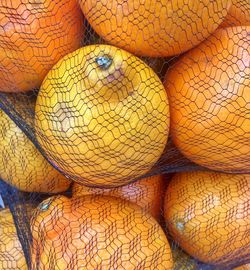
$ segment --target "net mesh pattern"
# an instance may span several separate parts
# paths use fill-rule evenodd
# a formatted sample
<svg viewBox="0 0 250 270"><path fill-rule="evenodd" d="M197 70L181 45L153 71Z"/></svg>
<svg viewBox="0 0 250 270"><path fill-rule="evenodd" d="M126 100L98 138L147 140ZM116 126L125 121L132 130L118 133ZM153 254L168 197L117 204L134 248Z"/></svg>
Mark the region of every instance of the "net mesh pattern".
<svg viewBox="0 0 250 270"><path fill-rule="evenodd" d="M249 260L249 239L248 232L250 227L249 220L249 197L250 191L249 178L249 174L234 175L211 172L191 172L187 173L181 173L174 175L166 191L164 207L164 214L166 222L170 232L184 250L203 261L209 263L217 265L232 265L236 262L242 264Z"/></svg>
<svg viewBox="0 0 250 270"><path fill-rule="evenodd" d="M187 0L136 0L132 1L116 0L1 0L0 7L0 204L0 269L153 269L232 270L239 265L249 263L249 231L250 115L250 0L191 1Z"/></svg>
<svg viewBox="0 0 250 270"><path fill-rule="evenodd" d="M152 217L137 206L118 198L105 196L91 195L70 199L59 197L54 200L50 198L39 206L41 213L36 212L32 219L33 244L32 249L32 269L47 269L46 267L54 269L59 268L85 269L89 268L96 269L110 268L108 269L143 269L151 269L155 268L162 269L171 269L171 255L166 237L160 226ZM50 207L51 200L53 200L51 210Z"/></svg>

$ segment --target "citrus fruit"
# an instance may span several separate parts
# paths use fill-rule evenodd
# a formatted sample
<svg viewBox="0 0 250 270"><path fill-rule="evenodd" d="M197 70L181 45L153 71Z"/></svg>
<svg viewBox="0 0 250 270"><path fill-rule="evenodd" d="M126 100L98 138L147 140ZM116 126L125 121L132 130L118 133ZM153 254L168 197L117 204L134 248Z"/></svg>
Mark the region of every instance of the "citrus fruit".
<svg viewBox="0 0 250 270"><path fill-rule="evenodd" d="M175 174L170 182L165 195L164 214L167 226L174 240L189 254L206 263L217 264L227 264L245 259L249 259L250 237L248 233L250 228L249 220L250 216L249 200L250 192L250 174L226 174L215 172L198 172L185 172Z"/></svg>
<svg viewBox="0 0 250 270"><path fill-rule="evenodd" d="M195 46L199 43L204 40L218 27L225 17L231 4L231 1L223 0L217 0L213 1L205 0L200 1L180 0L170 0L172 1L158 0L130 1L117 0L115 1L97 0L79 0L80 6L86 18L95 31L109 43L138 55L158 57L165 57L179 54Z"/></svg>
<svg viewBox="0 0 250 270"><path fill-rule="evenodd" d="M36 125L35 124L37 138L50 160L70 177L80 183L95 187L115 187L127 184L150 170L160 157L167 142L169 126L169 110L167 94L159 78L146 64L136 57L125 51L109 45L91 45L82 48L66 56L56 64L46 77L40 89L36 103L35 113Z"/></svg>
<svg viewBox="0 0 250 270"><path fill-rule="evenodd" d="M16 229L11 212L8 208L4 209L0 209L0 236L1 234L0 241L0 269L3 270L28 270L28 269L23 251L17 235Z"/></svg>
<svg viewBox="0 0 250 270"><path fill-rule="evenodd" d="M234 26L250 26L250 1L248 0L232 0L232 4L228 12L228 14L223 22L221 26L223 27Z"/></svg>
<svg viewBox="0 0 250 270"><path fill-rule="evenodd" d="M63 196L48 199L40 204L31 221L31 228L33 239L33 245L31 249L32 263L32 269L61 269L59 270L74 269L90 270L99 269L107 269L111 270L122 269L132 270L137 269L153 270L172 269L172 263L171 252L168 241L163 231L160 226L151 215L142 210L139 206L119 198L107 196L89 195L70 199Z"/></svg>
<svg viewBox="0 0 250 270"><path fill-rule="evenodd" d="M97 188L93 188L81 185L76 182L74 182L72 189L72 196L74 197L78 196L95 194L102 195L108 195L122 198L135 203L141 207L148 212L157 219L159 219L161 214L161 209L165 186L163 175L158 175L150 177L136 181L124 186L116 188L108 189Z"/></svg>
<svg viewBox="0 0 250 270"><path fill-rule="evenodd" d="M28 91L39 87L46 74L57 61L66 54L80 47L80 42L84 32L83 22L80 8L75 0L6 0L0 2L0 91L9 92L19 92Z"/></svg>
<svg viewBox="0 0 250 270"><path fill-rule="evenodd" d="M250 27L233 27L218 30L205 41L201 44L184 55L179 60L166 75L165 86L168 93L170 104L171 126L171 133L174 143L185 156L194 162L211 169L232 172L250 172L250 147L249 143L250 139L250 112L249 108L250 96L250 80L249 76L250 68L250 59L249 55L250 51Z"/></svg>
<svg viewBox="0 0 250 270"><path fill-rule="evenodd" d="M9 184L23 191L32 192L44 192L53 193L63 191L69 187L70 181L51 166L45 159L30 140L24 133L9 117L3 110L0 110L0 153L0 178ZM31 115L27 114L25 120L30 121Z"/></svg>

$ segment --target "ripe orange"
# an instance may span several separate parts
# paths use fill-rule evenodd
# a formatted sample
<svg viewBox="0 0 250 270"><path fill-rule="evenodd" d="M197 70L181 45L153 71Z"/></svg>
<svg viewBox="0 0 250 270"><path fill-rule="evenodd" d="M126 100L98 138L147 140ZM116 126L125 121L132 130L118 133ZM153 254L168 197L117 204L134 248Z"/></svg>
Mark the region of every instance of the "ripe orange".
<svg viewBox="0 0 250 270"><path fill-rule="evenodd" d="M250 147L249 143L250 139L250 120L249 116L250 112L248 105L250 101L250 80L249 76L250 70L250 27L232 27L234 28L219 29L204 42L184 55L173 67L166 75L165 85L170 101L171 129L173 141L180 150L186 157L199 164L211 169L234 172L250 172Z"/></svg>
<svg viewBox="0 0 250 270"><path fill-rule="evenodd" d="M4 111L0 110L0 163L0 177L9 184L21 190L31 192L44 192L53 193L66 190L70 186L70 181L51 166L40 153L31 141L9 117ZM25 118L28 122L32 122L31 116L27 114ZM26 104L19 104L19 106L26 106ZM32 106L31 102L27 107L28 111L28 106Z"/></svg>
<svg viewBox="0 0 250 270"><path fill-rule="evenodd" d="M250 1L248 0L232 0L232 4L224 21L221 26L223 27L234 26L250 26Z"/></svg>
<svg viewBox="0 0 250 270"><path fill-rule="evenodd" d="M28 270L28 269L22 248L21 244L19 241L16 230L12 215L9 209L1 209L0 212L0 265L0 269L3 270Z"/></svg>
<svg viewBox="0 0 250 270"><path fill-rule="evenodd" d="M81 12L76 0L5 0L0 2L0 91L9 92L13 92L28 91L39 87L46 74L59 59L68 53L80 47L80 42L84 32Z"/></svg>
<svg viewBox="0 0 250 270"><path fill-rule="evenodd" d="M33 239L33 245L31 249L32 263L32 270L53 269L63 270L74 269L84 269L88 270L101 269L107 269L111 270L122 269L132 270L136 269L155 270L168 270L172 269L172 261L171 252L168 241L163 231L160 226L151 215L142 210L139 206L125 200L119 198L107 196L96 196L90 195L69 199L63 196L58 196L47 200L40 204L31 221L31 227Z"/></svg>
<svg viewBox="0 0 250 270"><path fill-rule="evenodd" d="M216 0L212 1L206 0L197 0L193 1L185 0L170 0L172 1L160 0L128 1L119 0L115 1L97 0L80 0L79 2L83 12L90 24L98 34L111 44L129 51L137 55L166 57L179 54L195 46L204 40L218 27L225 17L231 4L231 0Z"/></svg>
<svg viewBox="0 0 250 270"><path fill-rule="evenodd" d="M118 188L109 189L93 188L84 186L74 182L72 189L72 196L74 197L78 196L95 194L102 195L108 195L122 198L135 203L141 207L148 212L157 219L159 219L161 214L161 209L165 188L165 184L164 180L163 175L155 175L157 176L148 177Z"/></svg>
<svg viewBox="0 0 250 270"><path fill-rule="evenodd" d="M80 183L95 187L115 187L127 184L150 170L160 157L165 147L167 141L169 128L169 110L167 94L158 76L140 59L125 51L109 45L90 45L82 48L68 55L58 62L48 74L40 89L36 103L35 114L37 139L49 158L63 171L73 179Z"/></svg>
<svg viewBox="0 0 250 270"><path fill-rule="evenodd" d="M245 260L250 258L250 237L249 233L250 227L250 210L249 206L250 188L250 174L227 174L212 172L182 172L174 175L167 189L165 197L164 213L167 226L175 241L189 254L204 262L214 264L227 264Z"/></svg>

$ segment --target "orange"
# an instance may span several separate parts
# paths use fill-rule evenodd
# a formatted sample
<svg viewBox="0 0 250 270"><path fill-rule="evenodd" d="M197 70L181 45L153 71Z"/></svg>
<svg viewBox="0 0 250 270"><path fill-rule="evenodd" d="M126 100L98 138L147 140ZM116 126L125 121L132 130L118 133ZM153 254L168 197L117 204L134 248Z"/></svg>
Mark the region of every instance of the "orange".
<svg viewBox="0 0 250 270"><path fill-rule="evenodd" d="M174 175L167 189L165 197L164 214L167 226L175 241L189 254L206 263L217 264L227 264L249 259L250 241L250 237L249 233L250 227L250 210L249 206L250 188L250 174L227 174L212 172L183 172Z"/></svg>
<svg viewBox="0 0 250 270"><path fill-rule="evenodd" d="M16 230L12 215L9 209L5 208L7 209L1 209L0 212L0 236L1 234L0 241L0 269L3 270L28 270L28 269L25 258L22 248L21 244L19 241Z"/></svg>
<svg viewBox="0 0 250 270"><path fill-rule="evenodd" d="M250 26L250 1L248 0L232 0L232 4L224 21L221 26L223 27L234 26L246 26L246 25Z"/></svg>
<svg viewBox="0 0 250 270"><path fill-rule="evenodd" d="M72 196L74 197L78 196L95 194L104 195L108 195L122 198L135 203L141 207L148 212L157 219L159 219L161 214L161 209L165 186L163 175L158 175L145 178L121 187L110 189L93 188L84 186L79 184L75 182L72 188Z"/></svg>
<svg viewBox="0 0 250 270"><path fill-rule="evenodd" d="M120 0L113 1L99 0L79 0L80 6L86 18L95 31L104 39L111 44L129 51L135 54L140 55L158 57L165 57L179 54L195 46L204 40L218 27L225 17L231 4L231 0L196 0L192 1L188 0L170 0L172 1L160 0L126 1Z"/></svg>
<svg viewBox="0 0 250 270"><path fill-rule="evenodd" d="M63 196L51 198L41 203L33 217L31 223L31 227L33 239L33 245L31 249L32 263L32 269L41 270L49 269L62 270L71 269L92 270L96 269L111 270L125 269L130 270L138 269L151 270L168 270L172 269L172 261L171 252L168 241L163 231L160 226L151 215L147 213L138 206L130 202L115 197L105 196L97 196L89 195L70 199Z"/></svg>
<svg viewBox="0 0 250 270"><path fill-rule="evenodd" d="M250 172L250 147L249 143L250 139L250 120L249 116L250 112L249 108L250 96L250 80L249 76L250 70L250 27L232 27L234 28L219 29L204 42L184 55L179 60L166 75L165 85L170 101L171 128L172 138L175 144L184 155L194 162L211 169L232 172Z"/></svg>
<svg viewBox="0 0 250 270"><path fill-rule="evenodd" d="M68 53L80 47L80 42L84 32L83 22L80 9L76 0L5 0L0 2L0 91L9 92L13 92L28 91L39 87L46 74L59 59Z"/></svg>
<svg viewBox="0 0 250 270"><path fill-rule="evenodd" d="M24 133L9 117L4 111L0 110L0 154L0 177L9 184L23 191L34 192L45 192L52 193L64 191L69 187L70 181L51 166L45 159L30 140ZM30 102L29 104L21 103L17 106L24 107L25 105L29 113L32 106L32 103L34 107L34 103ZM27 113L24 117L25 121L32 122L31 115Z"/></svg>
<svg viewBox="0 0 250 270"><path fill-rule="evenodd" d="M121 49L108 45L90 45L82 48L66 56L56 64L46 77L40 89L36 103L35 114L37 139L52 162L74 180L85 185L96 187L115 187L127 184L150 170L160 157L165 147L168 138L169 124L169 108L167 95L162 83L153 70L137 57Z"/></svg>

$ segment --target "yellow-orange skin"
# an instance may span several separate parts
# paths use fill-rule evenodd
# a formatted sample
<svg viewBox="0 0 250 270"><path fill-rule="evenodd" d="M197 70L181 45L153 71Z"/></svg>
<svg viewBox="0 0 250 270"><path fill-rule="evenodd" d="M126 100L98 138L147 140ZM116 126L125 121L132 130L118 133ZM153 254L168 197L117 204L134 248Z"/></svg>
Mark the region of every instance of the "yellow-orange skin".
<svg viewBox="0 0 250 270"><path fill-rule="evenodd" d="M166 145L169 129L169 108L167 95L162 83L153 70L137 57L121 49L108 45L90 45L82 48L68 55L58 62L48 74L43 82L37 98L35 110L35 124L37 139L49 158L72 179L87 186L107 188L125 185L149 171L160 157ZM112 62L110 66L104 70L97 64L96 59L108 55Z"/></svg>
<svg viewBox="0 0 250 270"><path fill-rule="evenodd" d="M49 199L40 204L31 221L31 227L33 239L33 245L31 248L32 266L31 270L44 270L48 269L61 270L75 270L79 269L84 270L93 270L97 269L110 270L123 269L132 270L136 269L155 270L172 270L172 259L170 247L167 239L162 229L152 216L144 211L137 205L119 198L107 196L90 195L88 196L76 197L71 199L61 196Z"/></svg>
<svg viewBox="0 0 250 270"><path fill-rule="evenodd" d="M222 24L221 27L238 26L250 26L250 1L248 0L232 0L232 4L228 12L228 14Z"/></svg>
<svg viewBox="0 0 250 270"><path fill-rule="evenodd" d="M28 270L28 269L25 258L22 248L21 244L19 241L16 230L12 215L9 209L5 208L7 209L0 209L0 265L0 269L3 270Z"/></svg>
<svg viewBox="0 0 250 270"><path fill-rule="evenodd" d="M65 191L69 186L71 182L48 163L35 146L19 127L14 123L4 111L0 110L0 178L9 184L23 191L32 192L38 192L55 193ZM24 119L31 124L31 115L27 114ZM27 110L30 108L31 104L27 105ZM25 107L25 104L21 105Z"/></svg>
<svg viewBox="0 0 250 270"><path fill-rule="evenodd" d="M179 54L192 48L207 38L221 23L225 17L231 4L231 0L216 0L212 1L208 0L173 0L169 1L163 0L142 0L127 1L119 0L115 1L97 0L80 0L79 3L85 17L96 32L109 43L129 51L137 55L156 57L166 57Z"/></svg>
<svg viewBox="0 0 250 270"><path fill-rule="evenodd" d="M74 182L72 189L72 195L73 197L85 195L92 195L90 194L99 195L108 195L118 197L135 203L148 212L157 219L159 219L161 214L162 209L162 205L165 188L165 183L163 175L155 175L157 176L148 177L118 188L109 189L93 188L81 185L76 182Z"/></svg>
<svg viewBox="0 0 250 270"><path fill-rule="evenodd" d="M249 259L250 239L248 232L250 228L250 210L249 206L250 188L250 174L227 174L212 172L200 172L188 172L178 173L174 175L167 189L165 197L164 212L166 223L171 234L176 242L190 255L206 263L215 264L229 264Z"/></svg>
<svg viewBox="0 0 250 270"><path fill-rule="evenodd" d="M235 268L232 270L250 270L250 264L245 264L247 265L243 265Z"/></svg>
<svg viewBox="0 0 250 270"><path fill-rule="evenodd" d="M170 101L171 131L172 138L175 144L186 157L198 164L215 170L250 173L250 120L249 116L250 112L249 108L250 98L250 80L249 76L250 70L250 27L232 27L218 30L205 41L201 44L187 53L177 61L167 74L164 82Z"/></svg>
<svg viewBox="0 0 250 270"><path fill-rule="evenodd" d="M7 0L0 2L0 91L7 92L25 92L39 87L47 73L58 60L68 53L80 47L80 42L84 32L83 20L80 8L75 0Z"/></svg>

